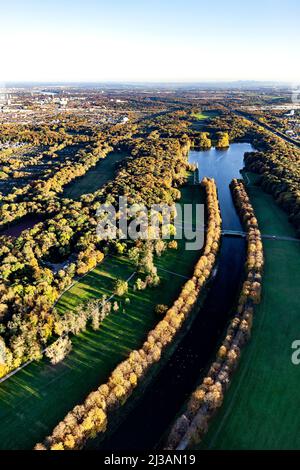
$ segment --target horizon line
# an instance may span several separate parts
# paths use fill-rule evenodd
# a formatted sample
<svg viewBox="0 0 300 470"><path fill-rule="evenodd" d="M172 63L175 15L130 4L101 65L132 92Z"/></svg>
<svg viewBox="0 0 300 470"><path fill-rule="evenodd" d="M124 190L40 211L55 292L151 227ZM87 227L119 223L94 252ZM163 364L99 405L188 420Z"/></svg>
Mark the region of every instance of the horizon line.
<svg viewBox="0 0 300 470"><path fill-rule="evenodd" d="M254 84L277 85L289 85L300 84L295 80L271 80L249 79L224 79L190 80L119 80L115 79L107 80L28 80L30 79L22 80L17 80L11 79L9 80L1 80L0 85L15 84L49 85L84 84L104 84L102 85L111 84L138 85L157 85L161 84L166 85L193 85L216 84Z"/></svg>

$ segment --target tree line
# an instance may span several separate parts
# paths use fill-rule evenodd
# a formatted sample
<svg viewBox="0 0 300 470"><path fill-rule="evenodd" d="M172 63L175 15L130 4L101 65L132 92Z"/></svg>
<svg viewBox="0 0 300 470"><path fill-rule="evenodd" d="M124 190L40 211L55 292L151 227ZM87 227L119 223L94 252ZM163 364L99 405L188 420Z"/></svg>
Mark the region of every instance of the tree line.
<svg viewBox="0 0 300 470"><path fill-rule="evenodd" d="M193 393L190 398L183 413L177 418L170 431L165 446L166 450L176 450L180 445L184 448L196 446L208 430L209 422L223 402L224 394L228 388L234 371L237 366L242 349L250 337L255 304L260 303L262 277L264 260L261 236L256 217L243 183L241 180L234 179L231 183L231 189L234 202L247 235L247 257L245 277L239 297L238 303L233 317L230 322L216 356L201 383Z"/></svg>

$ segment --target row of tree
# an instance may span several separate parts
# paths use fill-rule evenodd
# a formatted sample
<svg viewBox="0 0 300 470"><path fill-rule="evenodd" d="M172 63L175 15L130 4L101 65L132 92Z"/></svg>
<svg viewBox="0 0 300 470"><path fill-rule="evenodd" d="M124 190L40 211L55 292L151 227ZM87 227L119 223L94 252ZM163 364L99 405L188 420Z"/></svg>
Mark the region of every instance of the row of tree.
<svg viewBox="0 0 300 470"><path fill-rule="evenodd" d="M83 404L75 407L54 429L52 435L46 438L43 444L37 444L35 450L52 450L79 449L83 447L87 440L106 430L108 419L111 413L124 404L135 388L153 365L160 360L162 354L166 347L173 341L176 334L196 304L198 298L212 272L219 246L221 234L221 219L215 183L210 179L204 178L202 182L206 192L208 218L206 244L203 253L195 267L193 275L184 285L178 298L167 311L164 317L148 335L141 349L132 351L127 359L118 365L112 373L107 382L89 395Z"/></svg>
<svg viewBox="0 0 300 470"><path fill-rule="evenodd" d="M260 233L255 215L244 186L243 182L235 179L231 184L233 199L247 234L247 258L245 279L243 284L235 314L227 329L225 337L221 344L216 357L201 384L192 394L184 412L175 422L167 438L166 449L171 450L181 448L192 447L200 441L208 429L209 422L216 411L222 405L224 394L228 387L233 373L237 365L242 348L249 338L251 329L255 303L259 303L260 299L263 265L263 250Z"/></svg>
<svg viewBox="0 0 300 470"><path fill-rule="evenodd" d="M46 178L41 178L35 179L22 187L15 188L10 194L1 197L2 201L0 208L0 216L1 218L0 227L11 223L21 218L30 213L36 213L46 215L57 212L60 208L61 202L58 196L66 185L75 179L84 175L91 167L95 166L100 159L105 157L112 148L102 140L93 142L85 147L78 150L72 158L65 158L50 169Z"/></svg>

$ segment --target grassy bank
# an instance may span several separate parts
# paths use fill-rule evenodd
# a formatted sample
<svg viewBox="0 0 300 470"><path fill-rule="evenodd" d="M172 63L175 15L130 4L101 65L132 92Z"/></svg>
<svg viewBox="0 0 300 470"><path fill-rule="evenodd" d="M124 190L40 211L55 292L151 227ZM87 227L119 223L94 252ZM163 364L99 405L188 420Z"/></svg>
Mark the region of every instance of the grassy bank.
<svg viewBox="0 0 300 470"><path fill-rule="evenodd" d="M300 449L299 425L297 415L300 404L299 388L300 366L293 365L291 361L291 344L295 339L299 339L300 329L299 313L300 309L299 287L300 283L300 243L296 242L264 239L265 268L262 303L257 306L252 333L250 342L243 351L239 367L235 374L231 385L225 397L224 404L212 423L209 431L201 445L200 449ZM294 237L295 233L285 214L276 204L271 196L265 193L258 187L252 184L248 188L262 233ZM252 174L249 183L253 183Z"/></svg>
<svg viewBox="0 0 300 470"><path fill-rule="evenodd" d="M158 320L153 309L158 302L170 305L177 296L186 277L190 275L194 264L199 256L199 252L185 250L184 242L180 242L178 250L169 250L158 262L161 283L158 288L135 292L130 285L128 296L131 302L124 308L110 314L104 321L99 332L88 331L73 339L73 350L66 360L57 366L51 366L43 360L33 363L0 385L0 418L2 425L0 431L0 449L30 449L37 442L42 440L76 403L80 403L91 390L106 380L112 369L133 349L141 345L147 333ZM108 257L105 261L64 294L57 305L58 310L62 312L72 308L87 299L99 296L104 293L110 296L112 292L114 280L118 278L127 279L135 268L124 258ZM182 191L182 203L192 201L199 202L203 199L199 187L186 186Z"/></svg>

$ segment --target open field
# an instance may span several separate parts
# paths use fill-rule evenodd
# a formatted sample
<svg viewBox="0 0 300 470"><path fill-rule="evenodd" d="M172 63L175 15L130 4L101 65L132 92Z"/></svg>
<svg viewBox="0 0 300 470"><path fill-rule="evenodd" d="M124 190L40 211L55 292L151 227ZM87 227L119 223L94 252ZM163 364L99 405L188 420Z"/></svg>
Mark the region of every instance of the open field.
<svg viewBox="0 0 300 470"><path fill-rule="evenodd" d="M63 195L65 197L74 199L78 198L84 194L89 193L93 193L110 180L114 177L117 163L121 161L129 155L123 152L112 152L103 159L98 162L96 166L87 171L85 175L73 182L68 185L65 189Z"/></svg>
<svg viewBox="0 0 300 470"><path fill-rule="evenodd" d="M199 255L197 251L185 251L183 241L178 249L168 251L158 262L161 284L159 288L135 292L130 287L128 295L130 303L116 312L112 312L104 321L99 332L88 331L73 339L73 351L62 363L54 367L42 360L31 364L0 385L0 418L2 425L0 431L0 449L31 449L37 441L41 441L75 404L80 403L91 390L107 379L112 369L133 349L141 345L147 333L158 320L153 309L158 302L170 305L177 296L184 281L184 276L189 276ZM85 300L105 293L111 296L114 280L118 278L127 279L135 269L124 258L108 257L105 261L64 294L57 306L61 312L74 307ZM188 186L182 190L182 202L193 200L200 203L202 195L199 186ZM182 276L177 276L174 271Z"/></svg>
<svg viewBox="0 0 300 470"><path fill-rule="evenodd" d="M191 116L192 121L191 123L191 127L194 131L198 131L200 132L205 131L206 126L209 120L219 115L219 112L215 110L208 110L198 113L193 113Z"/></svg>
<svg viewBox="0 0 300 470"><path fill-rule="evenodd" d="M293 365L291 361L291 345L294 340L299 338L300 322L299 318L300 304L298 289L300 282L300 249L298 243L288 241L264 240L265 268L262 303L257 306L252 333L252 338L242 354L240 365L233 378L232 383L225 397L224 404L212 423L209 432L200 446L201 449L300 449L299 423L295 410L300 408L299 382L300 366ZM293 228L288 222L287 216L276 204L271 196L265 193L258 187L251 185L248 189L262 232L276 235L295 236Z"/></svg>

